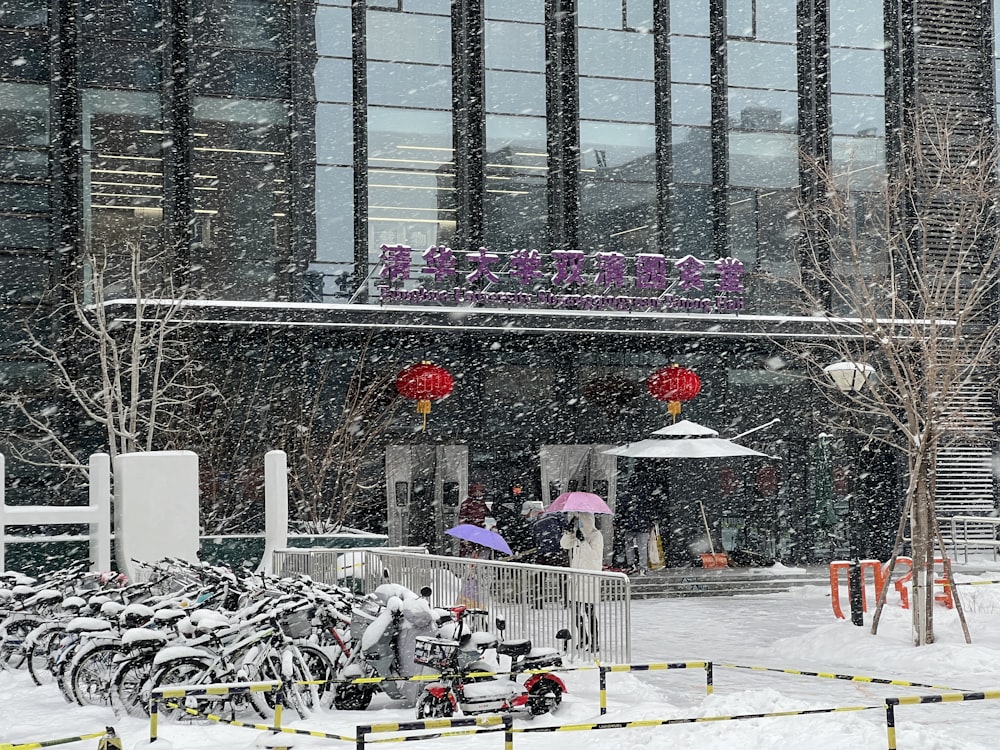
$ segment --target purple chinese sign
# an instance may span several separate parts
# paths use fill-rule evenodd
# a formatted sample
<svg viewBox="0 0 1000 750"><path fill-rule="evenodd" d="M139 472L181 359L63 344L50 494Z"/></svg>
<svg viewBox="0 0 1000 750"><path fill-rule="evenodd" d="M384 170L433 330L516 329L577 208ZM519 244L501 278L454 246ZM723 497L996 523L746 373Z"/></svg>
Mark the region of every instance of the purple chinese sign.
<svg viewBox="0 0 1000 750"><path fill-rule="evenodd" d="M641 253L631 257L615 252L554 251L547 257L532 249L519 249L503 254L480 248L461 257L446 246L434 246L421 253L405 245L382 245L379 269L381 303L456 306L475 304L498 307L532 307L610 311L689 311L705 313L737 313L745 309L743 277L744 265L734 257L705 262L689 255L677 260L653 253Z"/></svg>

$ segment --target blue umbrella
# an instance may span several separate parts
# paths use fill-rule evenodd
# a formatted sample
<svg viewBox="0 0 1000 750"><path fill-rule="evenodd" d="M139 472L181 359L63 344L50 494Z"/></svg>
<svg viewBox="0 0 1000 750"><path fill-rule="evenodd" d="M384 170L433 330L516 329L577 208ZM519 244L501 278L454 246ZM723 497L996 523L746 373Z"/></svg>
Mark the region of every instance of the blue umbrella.
<svg viewBox="0 0 1000 750"><path fill-rule="evenodd" d="M470 524L461 524L453 528L447 529L445 533L457 538L475 543L500 552L510 555L512 551L508 544L499 533L485 528Z"/></svg>

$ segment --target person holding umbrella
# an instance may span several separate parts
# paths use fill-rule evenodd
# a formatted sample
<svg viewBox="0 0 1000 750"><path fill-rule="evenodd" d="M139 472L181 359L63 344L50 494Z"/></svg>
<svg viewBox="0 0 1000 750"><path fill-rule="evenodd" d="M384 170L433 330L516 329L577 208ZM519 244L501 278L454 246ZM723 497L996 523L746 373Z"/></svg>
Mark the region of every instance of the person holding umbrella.
<svg viewBox="0 0 1000 750"><path fill-rule="evenodd" d="M559 545L569 552L570 568L599 571L603 568L604 537L596 525L594 513L581 511L567 513L567 520ZM578 635L580 646L593 652L598 651L598 628L595 613L595 606L600 596L599 585L595 585L591 582L577 582L573 589L572 596L575 604Z"/></svg>
<svg viewBox="0 0 1000 750"><path fill-rule="evenodd" d="M487 521L492 521L491 512L486 500L485 486L481 484L472 484L469 489L469 496L460 504L457 521L461 525L470 525L488 529L496 525ZM460 543L459 552L460 556L467 557L484 557L483 549L477 544L465 539Z"/></svg>

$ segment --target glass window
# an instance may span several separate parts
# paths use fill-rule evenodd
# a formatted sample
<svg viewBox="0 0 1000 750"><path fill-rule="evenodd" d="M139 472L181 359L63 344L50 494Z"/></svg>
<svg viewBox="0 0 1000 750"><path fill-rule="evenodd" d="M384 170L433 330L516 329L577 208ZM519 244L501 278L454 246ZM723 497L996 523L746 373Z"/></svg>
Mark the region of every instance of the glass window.
<svg viewBox="0 0 1000 750"><path fill-rule="evenodd" d="M755 36L757 40L789 43L794 44L797 38L796 7L796 0L755 0Z"/></svg>
<svg viewBox="0 0 1000 750"><path fill-rule="evenodd" d="M16 255L0 254L0 301L9 304L27 303L39 301L51 286L50 277L50 262L47 258L37 255Z"/></svg>
<svg viewBox="0 0 1000 750"><path fill-rule="evenodd" d="M404 244L418 249L449 242L454 233L454 165L452 159L452 125L450 112L440 112L370 107L369 112L369 250L376 258L381 244Z"/></svg>
<svg viewBox="0 0 1000 750"><path fill-rule="evenodd" d="M670 6L670 29L672 34L681 35L708 36L709 32L709 3L704 0L669 0Z"/></svg>
<svg viewBox="0 0 1000 750"><path fill-rule="evenodd" d="M410 12L443 15L451 15L451 0L404 0L403 5L403 10Z"/></svg>
<svg viewBox="0 0 1000 750"><path fill-rule="evenodd" d="M740 87L753 87L796 91L796 49L790 45L737 41L730 41L728 45L729 57L728 61L729 85Z"/></svg>
<svg viewBox="0 0 1000 750"><path fill-rule="evenodd" d="M352 113L349 105L319 104L316 109L316 140L317 162L323 164L339 164L348 165L352 163L353 157Z"/></svg>
<svg viewBox="0 0 1000 750"><path fill-rule="evenodd" d="M120 259L120 264L111 271L107 283L126 284L129 262L121 255L125 241L141 242L150 249L159 246L162 217L162 163L160 144L163 138L159 96L149 93L100 90L85 90L83 94L84 182L84 226L87 239L94 250Z"/></svg>
<svg viewBox="0 0 1000 750"><path fill-rule="evenodd" d="M15 31L0 31L0 78L14 80L49 81L49 61L48 46L45 38L38 34Z"/></svg>
<svg viewBox="0 0 1000 750"><path fill-rule="evenodd" d="M162 27L161 4L160 0L130 0L126 3L119 0L82 0L81 16L84 33L105 38L129 38L157 36L161 33Z"/></svg>
<svg viewBox="0 0 1000 750"><path fill-rule="evenodd" d="M831 56L831 83L832 91L840 93L873 94L880 95L884 93L884 77L883 56L882 52L854 49L832 48L830 52Z"/></svg>
<svg viewBox="0 0 1000 750"><path fill-rule="evenodd" d="M47 86L30 84L0 82L0 145L24 145L47 146L49 142L49 94Z"/></svg>
<svg viewBox="0 0 1000 750"><path fill-rule="evenodd" d="M14 28L45 27L48 21L48 0L0 0L0 27Z"/></svg>
<svg viewBox="0 0 1000 750"><path fill-rule="evenodd" d="M581 76L601 76L648 80L652 80L653 74L652 35L621 32L580 29L578 34L579 54L579 68Z"/></svg>
<svg viewBox="0 0 1000 750"><path fill-rule="evenodd" d="M885 168L885 138L871 135L854 137L834 136L832 143L832 159L835 170L841 175L846 175L852 189L863 190L874 193L880 193L884 190Z"/></svg>
<svg viewBox="0 0 1000 750"><path fill-rule="evenodd" d="M849 135L863 135L876 134L883 137L885 133L885 122L884 101L882 97L849 96L833 94L831 98L831 111L834 134Z"/></svg>
<svg viewBox="0 0 1000 750"><path fill-rule="evenodd" d="M486 219L487 245L492 248L528 248L543 249L546 243L547 213L547 140L545 118L488 115L486 119L486 192L484 198L484 215Z"/></svg>
<svg viewBox="0 0 1000 750"><path fill-rule="evenodd" d="M653 0L625 0L626 16L626 28L641 31L651 31L653 27Z"/></svg>
<svg viewBox="0 0 1000 750"><path fill-rule="evenodd" d="M882 3L874 2L870 0L830 0L829 6L831 46L860 47L878 50L883 49L885 44L883 25Z"/></svg>
<svg viewBox="0 0 1000 750"><path fill-rule="evenodd" d="M279 97L287 95L289 84L289 64L287 59L268 54L229 50L216 50L210 55L201 57L196 66L198 70L196 80L201 91L222 94L227 93L251 97Z"/></svg>
<svg viewBox="0 0 1000 750"><path fill-rule="evenodd" d="M621 0L579 0L577 5L578 19L579 26L606 29L621 29L623 24L623 9Z"/></svg>
<svg viewBox="0 0 1000 750"><path fill-rule="evenodd" d="M0 216L0 247L23 248L47 248L51 245L50 230L50 221L46 218L32 218L28 217Z"/></svg>
<svg viewBox="0 0 1000 750"><path fill-rule="evenodd" d="M730 37L742 37L751 38L755 36L754 0L726 0L726 14L727 32Z"/></svg>
<svg viewBox="0 0 1000 750"><path fill-rule="evenodd" d="M272 0L192 0L193 28L197 44L267 50L275 50L281 47L289 22L290 5Z"/></svg>
<svg viewBox="0 0 1000 750"><path fill-rule="evenodd" d="M544 24L544 3L533 0L512 3L508 0L484 0L484 16L488 19L517 21L533 24Z"/></svg>
<svg viewBox="0 0 1000 750"><path fill-rule="evenodd" d="M672 147L674 175L675 181L679 183L710 184L712 179L711 170L711 142L710 131L706 128L674 127L673 132L673 143Z"/></svg>
<svg viewBox="0 0 1000 750"><path fill-rule="evenodd" d="M514 71L544 72L545 61L544 30L542 26L531 24L521 24L487 21L485 25L485 32L489 41L485 50L485 64L487 69L500 69Z"/></svg>
<svg viewBox="0 0 1000 750"><path fill-rule="evenodd" d="M160 57L151 45L137 42L127 42L104 39L100 44L85 44L82 52L81 75L85 85L118 88L132 88L144 90L157 90L161 83L161 68Z"/></svg>
<svg viewBox="0 0 1000 750"><path fill-rule="evenodd" d="M47 179L49 172L48 154L44 152L15 150L7 148L0 148L0 177L11 179Z"/></svg>
<svg viewBox="0 0 1000 750"><path fill-rule="evenodd" d="M5 212L32 213L47 212L51 209L48 186L0 182L0 204Z"/></svg>
<svg viewBox="0 0 1000 750"><path fill-rule="evenodd" d="M637 122L652 122L654 93L652 82L589 78L580 78L580 117L588 119L598 119Z"/></svg>
<svg viewBox="0 0 1000 750"><path fill-rule="evenodd" d="M632 254L650 249L654 245L656 204L654 142L653 126L582 121L581 126L581 242L589 248Z"/></svg>
<svg viewBox="0 0 1000 750"><path fill-rule="evenodd" d="M731 131L729 135L730 161L730 184L739 186L762 187L790 187L798 184L798 148L796 136L790 133L752 132Z"/></svg>
<svg viewBox="0 0 1000 750"><path fill-rule="evenodd" d="M708 38L682 37L671 37L671 80L676 82L709 84L710 78L710 46Z"/></svg>
<svg viewBox="0 0 1000 750"><path fill-rule="evenodd" d="M316 10L316 39L317 51L319 55L351 58L352 52L351 14L349 9L320 6Z"/></svg>
<svg viewBox="0 0 1000 750"><path fill-rule="evenodd" d="M709 86L705 85L693 86L694 85L673 84L671 91L672 95L672 116L674 124L681 125L694 125L709 126L711 119L711 94Z"/></svg>
<svg viewBox="0 0 1000 750"><path fill-rule="evenodd" d="M449 18L398 13L369 12L367 23L367 50L369 59L446 65L451 65L451 31Z"/></svg>
<svg viewBox="0 0 1000 750"><path fill-rule="evenodd" d="M510 73L495 71L486 71L486 108L490 113L544 116L546 111L544 78L538 74Z"/></svg>
<svg viewBox="0 0 1000 750"><path fill-rule="evenodd" d="M343 167L319 167L316 173L316 205L317 261L353 263L353 192L352 169Z"/></svg>
<svg viewBox="0 0 1000 750"><path fill-rule="evenodd" d="M350 103L353 97L351 60L342 59L318 58L314 74L317 101Z"/></svg>
<svg viewBox="0 0 1000 750"><path fill-rule="evenodd" d="M368 67L368 97L371 105L449 109L452 103L450 68L443 68L435 66L369 62Z"/></svg>
<svg viewBox="0 0 1000 750"><path fill-rule="evenodd" d="M797 94L792 91L770 91L766 90L730 88L728 93L730 120L740 129L753 130L792 131L797 121Z"/></svg>

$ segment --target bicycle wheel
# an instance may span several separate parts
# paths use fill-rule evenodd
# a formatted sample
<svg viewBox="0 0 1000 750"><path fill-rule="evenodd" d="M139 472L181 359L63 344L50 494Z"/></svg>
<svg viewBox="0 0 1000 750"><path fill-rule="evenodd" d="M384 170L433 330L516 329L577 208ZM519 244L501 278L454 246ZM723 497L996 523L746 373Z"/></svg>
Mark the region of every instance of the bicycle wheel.
<svg viewBox="0 0 1000 750"><path fill-rule="evenodd" d="M308 684L314 679L308 664L298 647L290 647L290 651L283 656L290 664L292 674L287 675L287 666L282 672L286 678L284 682L284 693L287 706L296 712L300 719L306 719L315 708L319 700L315 685Z"/></svg>
<svg viewBox="0 0 1000 750"><path fill-rule="evenodd" d="M239 670L244 676L246 682L261 682L277 680L282 681L280 659L276 653L269 651L264 654L258 654L253 662L245 662ZM250 692L248 703L261 718L267 719L273 717L277 699L277 692L273 690Z"/></svg>
<svg viewBox="0 0 1000 750"><path fill-rule="evenodd" d="M65 625L57 623L48 623L32 631L26 657L28 670L36 685L52 684L55 680L54 664L63 640L66 635Z"/></svg>
<svg viewBox="0 0 1000 750"><path fill-rule="evenodd" d="M450 718L454 713L454 708L448 696L437 697L428 692L424 692L417 703L416 714L418 720L436 718Z"/></svg>
<svg viewBox="0 0 1000 750"><path fill-rule="evenodd" d="M310 679L319 683L318 685L302 687L309 687L310 709L315 702L329 708L333 693L331 680L333 679L335 667L327 653L317 646L306 644L298 644L297 648L310 675Z"/></svg>
<svg viewBox="0 0 1000 750"><path fill-rule="evenodd" d="M152 665L154 653L134 656L118 664L113 675L110 695L112 707L117 715L125 715L139 717L149 716L149 702L152 684Z"/></svg>
<svg viewBox="0 0 1000 750"><path fill-rule="evenodd" d="M29 633L44 624L40 618L30 617L20 617L8 621L2 631L2 640L0 640L0 667L13 670L24 668L27 662L27 658L25 645Z"/></svg>
<svg viewBox="0 0 1000 750"><path fill-rule="evenodd" d="M115 657L120 653L120 646L116 644L98 644L80 654L74 659L70 669L71 674L69 682L72 686L74 700L81 706L110 706L110 693L111 679L116 666Z"/></svg>
<svg viewBox="0 0 1000 750"><path fill-rule="evenodd" d="M170 686L182 686L197 685L208 680L211 668L209 661L191 657L186 657L169 661L154 668L150 683L150 692L156 688L162 688ZM185 707L194 707L198 702L182 697L168 699L170 703L175 704L176 708L161 702L159 715L169 717L175 720L186 715Z"/></svg>

